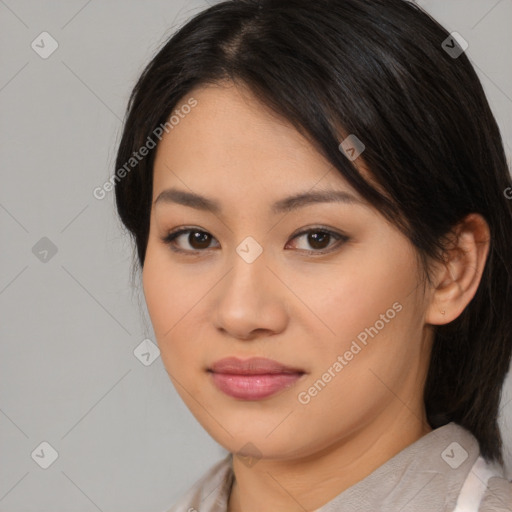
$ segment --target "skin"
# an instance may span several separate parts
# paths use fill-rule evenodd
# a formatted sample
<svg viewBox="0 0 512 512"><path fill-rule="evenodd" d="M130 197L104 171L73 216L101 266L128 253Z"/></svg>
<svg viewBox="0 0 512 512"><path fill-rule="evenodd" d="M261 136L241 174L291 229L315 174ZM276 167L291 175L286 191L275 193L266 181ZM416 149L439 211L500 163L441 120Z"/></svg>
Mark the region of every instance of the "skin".
<svg viewBox="0 0 512 512"><path fill-rule="evenodd" d="M184 402L209 434L234 455L235 482L229 500L229 511L257 512L264 510L297 511L316 510L430 431L422 398L434 326L454 320L475 294L488 252L488 229L482 217L472 214L459 226L446 264L434 266L434 285L423 290L417 255L409 240L365 202L297 130L259 103L247 89L229 84L195 88L179 105L194 97L198 104L159 142L154 167L153 202L164 189L172 187L206 196L220 202L223 212L216 214L169 202L153 203L147 252L142 275L145 298L165 368ZM264 356L307 372L295 385L261 401L249 401L228 397L215 387L206 369L215 361L228 356ZM358 334L376 323L397 302L403 307L307 404L299 403L298 394L309 389L348 350ZM362 203L317 203L283 214L272 214L270 205L288 195L309 190L332 189L348 191ZM210 233L210 245L182 234L173 244L188 253L177 253L161 240L179 226ZM326 228L349 237L347 241L325 238L324 245L309 243L307 234L293 239L293 235L309 228ZM253 263L247 263L235 250L248 235L254 238L264 251ZM361 156L354 163L367 175Z"/></svg>

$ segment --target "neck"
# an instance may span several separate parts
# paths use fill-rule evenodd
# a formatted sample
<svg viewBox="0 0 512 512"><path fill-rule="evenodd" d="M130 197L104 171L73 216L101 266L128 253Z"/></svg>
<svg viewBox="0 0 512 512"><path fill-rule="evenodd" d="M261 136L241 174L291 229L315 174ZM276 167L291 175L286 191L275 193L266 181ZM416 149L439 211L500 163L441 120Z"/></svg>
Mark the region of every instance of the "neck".
<svg viewBox="0 0 512 512"><path fill-rule="evenodd" d="M333 444L302 458L284 459L261 459L250 468L236 456L232 457L235 477L228 505L228 512L259 512L263 510L280 510L280 512L296 512L313 511L329 502L342 492L363 479L388 460L432 430L427 422L424 410L415 414L401 404L399 409L385 412L386 418L381 417L340 439Z"/></svg>

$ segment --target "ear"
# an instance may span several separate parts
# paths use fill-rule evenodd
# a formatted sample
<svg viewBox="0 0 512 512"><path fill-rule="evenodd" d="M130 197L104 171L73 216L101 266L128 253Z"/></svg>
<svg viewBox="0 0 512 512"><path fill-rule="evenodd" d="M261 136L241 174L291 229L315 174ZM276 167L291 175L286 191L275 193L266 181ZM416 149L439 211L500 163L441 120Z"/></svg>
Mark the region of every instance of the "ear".
<svg viewBox="0 0 512 512"><path fill-rule="evenodd" d="M444 264L438 264L434 281L436 285L432 292L431 300L426 311L425 322L434 325L446 324L457 318L473 298L478 288L489 251L490 241L490 232L488 224L480 214L472 213L464 218L450 233L448 238L453 242L447 250Z"/></svg>

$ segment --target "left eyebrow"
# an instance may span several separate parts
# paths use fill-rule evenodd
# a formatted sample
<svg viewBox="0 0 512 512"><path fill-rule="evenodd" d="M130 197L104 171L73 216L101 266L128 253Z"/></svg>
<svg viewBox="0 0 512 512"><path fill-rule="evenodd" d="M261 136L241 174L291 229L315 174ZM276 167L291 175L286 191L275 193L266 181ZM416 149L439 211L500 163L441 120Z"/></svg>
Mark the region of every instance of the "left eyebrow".
<svg viewBox="0 0 512 512"><path fill-rule="evenodd" d="M331 190L325 190L323 191L305 192L296 194L277 201L272 205L271 209L274 214L278 214L292 211L312 204L321 203L331 203L335 202L349 204L358 204L362 205L364 202L348 192ZM221 206L217 201L192 192L172 188L164 190L160 193L154 202L154 205L161 203L175 203L216 214L221 213Z"/></svg>
<svg viewBox="0 0 512 512"><path fill-rule="evenodd" d="M319 203L333 203L335 202L347 204L363 204L363 202L350 193L343 191L326 190L324 191L306 192L297 194L280 200L273 204L272 209L273 213L278 214L292 211L299 208L312 204Z"/></svg>

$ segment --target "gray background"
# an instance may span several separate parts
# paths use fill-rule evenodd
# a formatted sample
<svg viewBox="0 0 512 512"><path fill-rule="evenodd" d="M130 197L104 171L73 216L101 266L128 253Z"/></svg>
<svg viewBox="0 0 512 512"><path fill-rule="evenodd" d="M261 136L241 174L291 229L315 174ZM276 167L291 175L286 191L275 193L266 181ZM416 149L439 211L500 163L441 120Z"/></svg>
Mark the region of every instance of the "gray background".
<svg viewBox="0 0 512 512"><path fill-rule="evenodd" d="M167 509L204 471L226 453L200 427L176 393L159 357L147 366L133 352L144 339L154 339L140 287L133 288L130 279L132 248L116 217L112 191L101 201L91 193L113 173L115 154L127 99L139 73L163 42L179 26L208 4L201 1L170 0L142 1L99 0L59 2L0 0L0 119L2 186L0 190L1 251L0 256L0 459L0 511L92 512L96 511L161 512ZM451 31L456 30L470 43L466 51L479 74L503 134L509 157L512 144L512 73L510 68L512 0L466 1L425 0L418 2ZM500 422L507 446L507 471L512 479L512 378L505 385ZM56 51L44 60L30 45L45 30L59 43ZM39 466L52 455L42 442L49 443L59 456L47 470ZM43 52L50 48L50 39L45 39Z"/></svg>

